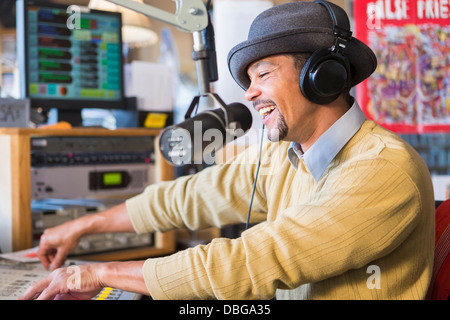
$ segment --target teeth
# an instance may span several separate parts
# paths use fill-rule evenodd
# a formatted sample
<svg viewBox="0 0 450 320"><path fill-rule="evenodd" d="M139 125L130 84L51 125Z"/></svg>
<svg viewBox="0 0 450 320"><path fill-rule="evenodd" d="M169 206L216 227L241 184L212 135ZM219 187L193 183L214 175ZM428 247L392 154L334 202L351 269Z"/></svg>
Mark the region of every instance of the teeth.
<svg viewBox="0 0 450 320"><path fill-rule="evenodd" d="M275 109L275 106L267 106L269 107L265 107L259 110L259 113L262 115L260 116L264 116L271 112L271 111Z"/></svg>

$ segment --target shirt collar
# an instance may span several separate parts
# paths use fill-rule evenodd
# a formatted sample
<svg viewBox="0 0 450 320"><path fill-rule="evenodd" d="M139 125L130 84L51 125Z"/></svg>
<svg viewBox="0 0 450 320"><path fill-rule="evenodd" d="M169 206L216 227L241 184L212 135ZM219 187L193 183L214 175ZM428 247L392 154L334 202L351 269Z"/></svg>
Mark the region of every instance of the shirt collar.
<svg viewBox="0 0 450 320"><path fill-rule="evenodd" d="M299 143L293 142L291 143L288 149L288 159L296 170L298 166L299 159L303 159L307 168L312 175L316 182L320 179L325 170L334 158L345 145L361 127L366 118L356 101L355 101L351 108L340 118L324 133L316 141L304 154Z"/></svg>

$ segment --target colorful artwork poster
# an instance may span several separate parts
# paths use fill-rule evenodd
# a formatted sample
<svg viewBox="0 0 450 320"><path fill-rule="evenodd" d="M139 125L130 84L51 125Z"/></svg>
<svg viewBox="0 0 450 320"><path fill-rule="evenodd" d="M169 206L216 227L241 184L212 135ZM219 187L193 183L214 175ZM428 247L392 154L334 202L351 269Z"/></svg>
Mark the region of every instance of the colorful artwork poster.
<svg viewBox="0 0 450 320"><path fill-rule="evenodd" d="M367 116L386 128L398 133L425 133L450 132L450 0L353 0L354 35L372 48L378 58L378 67L372 76L356 88L357 99Z"/></svg>

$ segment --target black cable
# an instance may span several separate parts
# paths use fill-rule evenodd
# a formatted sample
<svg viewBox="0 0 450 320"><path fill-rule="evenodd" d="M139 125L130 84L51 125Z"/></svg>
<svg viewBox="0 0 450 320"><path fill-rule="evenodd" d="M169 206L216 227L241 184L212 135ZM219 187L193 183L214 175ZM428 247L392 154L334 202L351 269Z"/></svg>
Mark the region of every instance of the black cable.
<svg viewBox="0 0 450 320"><path fill-rule="evenodd" d="M207 0L207 1L205 6L208 11L210 10L211 0Z"/></svg>
<svg viewBox="0 0 450 320"><path fill-rule="evenodd" d="M246 230L248 229L249 225L250 218L252 205L254 197L254 195L256 187L257 180L259 173L261 162L262 149L264 134L264 123L262 126L262 131L260 144L259 155L256 173L255 176L255 180L253 186L250 202L249 208L248 211L246 224L245 229Z"/></svg>

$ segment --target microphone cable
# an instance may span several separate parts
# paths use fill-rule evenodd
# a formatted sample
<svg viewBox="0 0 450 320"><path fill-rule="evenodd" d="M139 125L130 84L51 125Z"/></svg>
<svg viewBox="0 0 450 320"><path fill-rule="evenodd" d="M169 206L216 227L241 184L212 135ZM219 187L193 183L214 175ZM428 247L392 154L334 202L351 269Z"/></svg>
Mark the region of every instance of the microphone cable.
<svg viewBox="0 0 450 320"><path fill-rule="evenodd" d="M254 197L256 187L257 179L258 177L261 164L262 146L263 145L264 131L265 127L263 123L262 127L262 131L260 141L259 153L257 167L255 178L252 190L248 212L247 217L247 219L244 231L248 229L249 225L250 218L252 205Z"/></svg>

